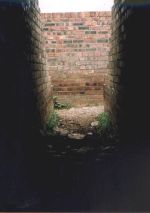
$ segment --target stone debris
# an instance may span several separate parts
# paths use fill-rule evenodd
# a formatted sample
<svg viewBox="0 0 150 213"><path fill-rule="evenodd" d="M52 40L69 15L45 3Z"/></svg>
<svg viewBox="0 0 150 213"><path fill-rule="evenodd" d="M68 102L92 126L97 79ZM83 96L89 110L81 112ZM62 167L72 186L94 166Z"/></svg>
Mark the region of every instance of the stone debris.
<svg viewBox="0 0 150 213"><path fill-rule="evenodd" d="M88 132L87 134L88 136L92 136L94 134L92 132Z"/></svg>
<svg viewBox="0 0 150 213"><path fill-rule="evenodd" d="M91 148L87 147L82 147L78 149L77 152L78 153L82 154L87 153L87 152L93 150Z"/></svg>
<svg viewBox="0 0 150 213"><path fill-rule="evenodd" d="M72 133L74 134L68 134L68 138L71 139L75 139L80 140L85 138L85 135L77 133Z"/></svg>
<svg viewBox="0 0 150 213"><path fill-rule="evenodd" d="M73 139L83 139L87 136L91 136L94 134L95 130L98 125L97 117L103 112L104 112L104 107L102 106L96 106L92 107L87 107L73 108L69 109L57 110L58 115L60 118L59 124L57 128L55 128L55 133L64 136L68 136L68 138Z"/></svg>
<svg viewBox="0 0 150 213"><path fill-rule="evenodd" d="M93 127L97 127L98 125L98 121L95 121L91 123L92 128Z"/></svg>
<svg viewBox="0 0 150 213"><path fill-rule="evenodd" d="M68 131L68 130L62 128L56 127L54 130L55 133L60 135L63 136L67 136L69 132Z"/></svg>

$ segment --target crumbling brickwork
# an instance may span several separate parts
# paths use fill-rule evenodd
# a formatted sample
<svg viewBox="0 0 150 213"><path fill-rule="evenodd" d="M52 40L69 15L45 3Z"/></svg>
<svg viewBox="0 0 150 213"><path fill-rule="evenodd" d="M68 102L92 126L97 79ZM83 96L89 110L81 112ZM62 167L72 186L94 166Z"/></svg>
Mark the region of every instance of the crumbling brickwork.
<svg viewBox="0 0 150 213"><path fill-rule="evenodd" d="M45 46L47 54L47 63L49 72L52 77L52 81L54 88L54 94L63 102L70 102L74 105L88 105L103 104L103 92L104 78L108 68L109 55L110 47L110 37L111 33L110 29L111 21L111 12L85 12L81 13L63 13L41 14L42 19L43 23L43 33L45 38Z"/></svg>

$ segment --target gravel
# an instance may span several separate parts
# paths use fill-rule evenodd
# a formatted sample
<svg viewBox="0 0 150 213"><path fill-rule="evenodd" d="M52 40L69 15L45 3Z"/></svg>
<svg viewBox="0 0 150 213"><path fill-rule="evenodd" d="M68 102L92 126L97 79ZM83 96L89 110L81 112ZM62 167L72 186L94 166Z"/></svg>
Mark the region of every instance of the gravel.
<svg viewBox="0 0 150 213"><path fill-rule="evenodd" d="M89 107L73 108L69 109L57 110L57 112L60 118L60 121L58 126L59 128L67 130L69 134L84 134L88 135L89 132L92 133L92 129L96 127L90 125L94 122L96 122L98 116L103 112L104 112L104 106L95 106L93 107Z"/></svg>

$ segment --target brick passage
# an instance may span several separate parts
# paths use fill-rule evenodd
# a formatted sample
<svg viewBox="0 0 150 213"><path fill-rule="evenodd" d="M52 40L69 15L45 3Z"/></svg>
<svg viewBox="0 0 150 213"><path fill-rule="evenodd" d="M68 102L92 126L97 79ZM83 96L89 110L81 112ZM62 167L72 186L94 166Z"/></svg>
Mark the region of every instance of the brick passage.
<svg viewBox="0 0 150 213"><path fill-rule="evenodd" d="M110 40L111 32L110 28L111 22L111 12L87 12L83 13L63 13L41 14L42 19L43 23L43 33L45 38L45 47L47 54L47 62L49 73L52 77L52 83L54 87L54 95L58 96L62 102L70 102L74 105L88 105L103 104L104 99L103 94L104 77L108 70L108 66L110 46Z"/></svg>

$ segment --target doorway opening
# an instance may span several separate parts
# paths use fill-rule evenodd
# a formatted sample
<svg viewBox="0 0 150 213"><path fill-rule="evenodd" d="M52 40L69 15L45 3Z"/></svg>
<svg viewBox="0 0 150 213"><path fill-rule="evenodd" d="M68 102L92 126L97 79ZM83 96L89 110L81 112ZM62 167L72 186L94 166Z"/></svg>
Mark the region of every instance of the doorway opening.
<svg viewBox="0 0 150 213"><path fill-rule="evenodd" d="M110 48L111 30L111 12L83 12L61 13L42 13L41 17L43 24L43 34L45 38L45 50L47 54L47 68L52 81L53 91L53 97L55 114L52 116L55 117L58 115L60 121L54 130L59 135L65 135L71 138L84 138L87 136L94 134L98 125L98 118L104 111L104 94L105 78L108 73ZM52 117L50 121L53 121Z"/></svg>

